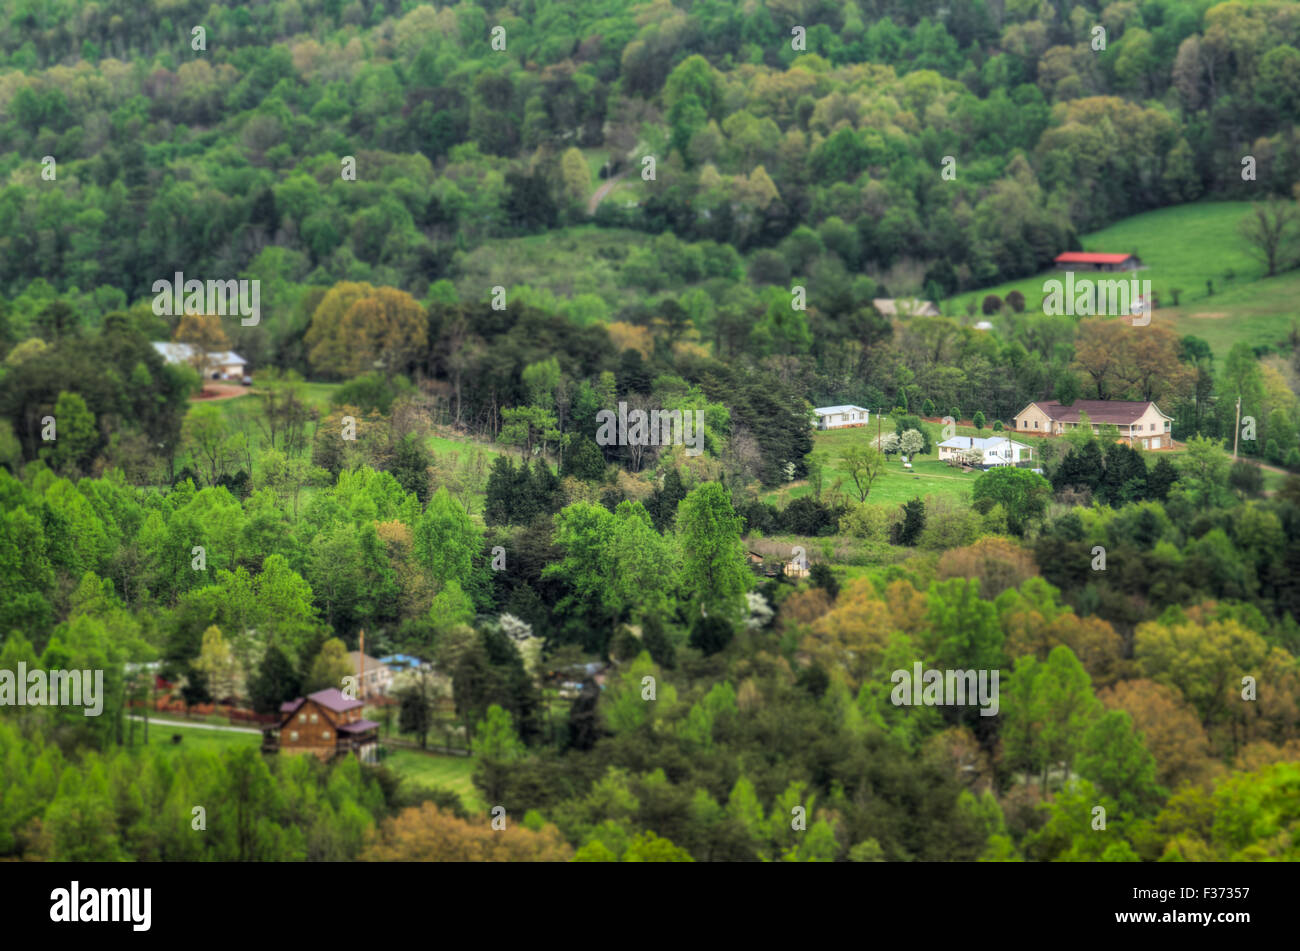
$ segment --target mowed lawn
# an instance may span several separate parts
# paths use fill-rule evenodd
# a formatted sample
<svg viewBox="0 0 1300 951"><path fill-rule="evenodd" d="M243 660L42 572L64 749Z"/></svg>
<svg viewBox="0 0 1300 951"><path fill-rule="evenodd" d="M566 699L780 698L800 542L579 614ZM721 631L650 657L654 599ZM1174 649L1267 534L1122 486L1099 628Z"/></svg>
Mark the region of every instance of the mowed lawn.
<svg viewBox="0 0 1300 951"><path fill-rule="evenodd" d="M1251 212L1250 202L1208 202L1176 206L1134 216L1081 238L1084 251L1136 254L1143 260L1143 270L1113 274L1076 273L1076 278L1149 280L1162 305L1152 316L1153 322L1170 321L1178 335L1192 334L1206 340L1220 360L1239 339L1254 345L1277 344L1300 315L1300 271L1265 279L1263 265L1250 255L1249 246L1239 232L1239 223ZM969 301L979 306L987 294L1004 298L1013 288L1025 296L1027 314L1041 313L1045 280L1064 280L1064 272L1053 270L1035 276L955 296L945 303L945 311L956 316L965 315ZM1179 305L1175 308L1173 290L1179 289ZM997 328L998 316L989 317ZM1206 286L1212 280L1213 294Z"/></svg>
<svg viewBox="0 0 1300 951"><path fill-rule="evenodd" d="M968 502L971 489L980 473L963 471L937 459L937 449L942 426L924 422L931 439L931 454L914 457L912 471L905 470L899 454L889 456L885 470L872 485L867 501L882 504L902 504L915 497L940 496ZM823 459L823 493L832 488L837 479L843 478L842 491L855 498L853 482L840 460L850 446L869 444L878 435L874 413L870 426L815 432L813 452ZM776 503L784 491L788 500L812 493L812 489L806 480L793 483L786 489L773 491L764 496L764 500ZM894 432L894 423L887 417L880 419L880 433ZM957 426L957 433L974 435L978 432L971 427ZM986 437L995 435L987 426L980 434Z"/></svg>
<svg viewBox="0 0 1300 951"><path fill-rule="evenodd" d="M204 400L190 401L189 412L201 405L215 405L234 429L242 431L248 435L256 463L264 436L258 421L261 411L260 401L255 398L256 387L250 387L240 396L212 401ZM330 397L343 384L337 383L309 382L302 386L302 397L308 406L318 409L322 418L331 411ZM313 435L312 426L308 423L308 439Z"/></svg>
<svg viewBox="0 0 1300 951"><path fill-rule="evenodd" d="M390 754L384 761L385 765L401 776L405 781L424 788L441 788L455 792L470 811L477 812L485 809L471 778L475 762L472 757L430 755L413 750L390 748ZM206 750L218 753L244 748L260 749L261 735L204 729L192 725L150 718L148 746L172 755L185 751ZM135 744L143 745L143 723L135 722ZM172 738L175 733L182 737L181 743L174 743ZM128 732L132 725L128 722L124 727Z"/></svg>
<svg viewBox="0 0 1300 951"><path fill-rule="evenodd" d="M260 749L261 733L239 733L206 729L192 725L156 719L151 716L149 724L149 746L173 753L185 751L206 750L218 753L243 748ZM134 722L135 743L142 743L144 727L143 722ZM124 726L124 733L128 736L133 724L129 720ZM174 743L172 737L178 733L182 738L181 743Z"/></svg>
<svg viewBox="0 0 1300 951"><path fill-rule="evenodd" d="M414 750L389 747L390 753L383 763L403 778L404 782L428 789L440 788L455 792L470 812L482 812L486 809L471 778L474 767L474 757L433 755Z"/></svg>

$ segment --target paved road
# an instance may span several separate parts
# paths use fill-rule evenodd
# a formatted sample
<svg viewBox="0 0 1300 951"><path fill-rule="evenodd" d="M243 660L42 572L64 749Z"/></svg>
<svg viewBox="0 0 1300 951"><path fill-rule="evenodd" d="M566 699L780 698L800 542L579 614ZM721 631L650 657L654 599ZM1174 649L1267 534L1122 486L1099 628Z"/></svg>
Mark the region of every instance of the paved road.
<svg viewBox="0 0 1300 951"><path fill-rule="evenodd" d="M174 726L186 728L208 729L223 732L229 732L261 735L261 730L249 728L210 724L194 722L185 722L166 719L150 718L148 722L155 726ZM139 722L145 722L144 718L136 715L129 715L127 718Z"/></svg>

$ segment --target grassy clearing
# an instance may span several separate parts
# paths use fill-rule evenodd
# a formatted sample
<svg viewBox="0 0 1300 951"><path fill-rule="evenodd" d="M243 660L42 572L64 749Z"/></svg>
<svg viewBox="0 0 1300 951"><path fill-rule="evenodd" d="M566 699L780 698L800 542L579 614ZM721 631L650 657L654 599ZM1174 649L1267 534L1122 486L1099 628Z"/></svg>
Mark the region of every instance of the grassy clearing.
<svg viewBox="0 0 1300 951"><path fill-rule="evenodd" d="M1265 280L1263 266L1250 255L1237 227L1250 210L1248 202L1208 202L1177 206L1135 216L1082 238L1083 250L1137 253L1146 267L1140 272L1100 276L1107 279L1135 277L1149 281L1164 306L1153 315L1153 321L1169 320L1180 335L1191 334L1204 338L1221 359L1238 339L1254 345L1277 345L1300 314L1300 271ZM1041 312L1045 280L1064 279L1064 272L1053 270L1031 277L955 296L944 303L946 312L963 317L971 301L978 305L990 293L1003 298L1014 288L1025 296L1027 313ZM1173 289L1180 289L1179 307L1173 307ZM1206 281L1214 282L1211 295ZM971 320L984 318L979 312Z"/></svg>
<svg viewBox="0 0 1300 951"><path fill-rule="evenodd" d="M196 406L213 405L219 409L232 431L245 433L249 443L255 473L260 471L265 436L259 424L260 402L255 397L255 387L238 396L214 401L198 401L190 403L188 412L193 412ZM330 410L330 396L341 387L342 383L308 382L303 385L302 397L308 405L318 410L323 418ZM307 436L309 444L314 434L314 424L307 423ZM300 509L306 499L300 496Z"/></svg>
<svg viewBox="0 0 1300 951"><path fill-rule="evenodd" d="M427 754L412 750L393 749L384 763L407 781L421 787L449 789L459 795L468 810L481 811L485 808L471 779L474 763L472 757L440 756ZM162 720L150 717L148 746L173 755L182 751L207 750L219 753L244 748L260 748L261 734L237 733L205 729L173 720ZM135 724L137 744L143 742L143 722ZM172 742L173 733L184 737L180 743Z"/></svg>
<svg viewBox="0 0 1300 951"><path fill-rule="evenodd" d="M486 441L435 435L429 437L426 444L430 451L438 455L448 454L460 456L474 448L478 448L484 452L489 464L499 455L504 455L503 451L496 448ZM512 451L514 455L518 455L517 451Z"/></svg>
<svg viewBox="0 0 1300 951"><path fill-rule="evenodd" d="M1236 281L1212 297L1183 301L1184 307L1158 310L1152 320L1168 320L1179 335L1194 335L1207 341L1216 357L1222 359L1235 342L1244 341L1253 347L1278 346L1285 341L1293 326L1300 321L1300 270L1274 277L1246 283Z"/></svg>
<svg viewBox="0 0 1300 951"><path fill-rule="evenodd" d="M883 504L902 504L914 497L943 496L959 501L968 501L971 488L978 477L978 472L963 472L937 459L937 445L942 427L931 423L922 423L929 432L932 444L932 454L913 458L913 471L905 470L898 455L890 456L886 469L872 486L867 502ZM849 447L868 443L877 436L877 426L874 418L868 427L821 431L813 434L814 452L824 459L824 490L831 488L837 479L844 479L843 490L851 494L853 487L847 471L841 467L840 459ZM764 500L781 506L790 500L812 493L812 487L804 480L765 494ZM957 426L957 434L994 436L987 426L981 433L970 426ZM887 416L880 420L879 432L894 432L894 423Z"/></svg>
<svg viewBox="0 0 1300 951"><path fill-rule="evenodd" d="M413 750L390 748L391 752L383 763L403 777L404 781L418 787L448 789L459 795L463 804L470 812L482 812L486 808L471 780L475 760L471 757L432 755Z"/></svg>
<svg viewBox="0 0 1300 951"><path fill-rule="evenodd" d="M171 754L183 751L206 750L220 753L224 751L245 748L260 748L261 734L238 733L206 729L170 720L159 720L151 716L149 726L149 748L157 748ZM136 741L142 742L144 724L137 721L134 725ZM182 736L181 743L173 743L172 737L175 733ZM132 724L128 722L123 729L129 731Z"/></svg>

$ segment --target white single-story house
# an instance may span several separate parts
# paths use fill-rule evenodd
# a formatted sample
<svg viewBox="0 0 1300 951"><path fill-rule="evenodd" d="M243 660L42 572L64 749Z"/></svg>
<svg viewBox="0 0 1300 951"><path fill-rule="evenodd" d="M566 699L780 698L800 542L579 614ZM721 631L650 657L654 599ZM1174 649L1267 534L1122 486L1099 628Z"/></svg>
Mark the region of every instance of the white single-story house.
<svg viewBox="0 0 1300 951"><path fill-rule="evenodd" d="M986 467L999 466L1008 466L1032 459L1032 448L1003 436L985 437L955 436L939 443L939 460L956 459L959 455L972 449L979 450L982 454L982 465Z"/></svg>
<svg viewBox="0 0 1300 951"><path fill-rule="evenodd" d="M242 379L246 374L247 361L234 351L215 351L205 354L203 377L213 379ZM153 342L151 346L170 364L182 364L193 365L195 350L192 345L178 342Z"/></svg>
<svg viewBox="0 0 1300 951"><path fill-rule="evenodd" d="M869 421L869 410L855 405L838 405L836 406L816 408L812 411L817 415L817 428L823 430L848 427L865 426Z"/></svg>

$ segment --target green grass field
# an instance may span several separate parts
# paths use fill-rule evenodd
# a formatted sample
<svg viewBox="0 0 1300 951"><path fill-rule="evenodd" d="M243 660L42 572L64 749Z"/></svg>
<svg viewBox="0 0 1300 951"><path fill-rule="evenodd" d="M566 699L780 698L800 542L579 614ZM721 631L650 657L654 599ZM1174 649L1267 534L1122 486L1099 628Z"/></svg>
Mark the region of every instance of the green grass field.
<svg viewBox="0 0 1300 951"><path fill-rule="evenodd" d="M913 471L905 470L899 455L890 456L885 470L873 484L867 501L882 504L902 504L915 497L944 496L957 500L968 500L971 488L978 477L978 472L963 472L937 459L937 444L940 440L941 425L923 423L930 434L932 453L913 459ZM841 489L852 496L854 488L846 470L841 467L840 460L844 452L851 446L868 443L878 435L874 417L868 427L815 432L813 452L824 459L824 478L823 491L830 489L838 478L845 480ZM790 500L812 492L811 486L804 480L765 494L764 501L777 503L783 494ZM994 435L987 426L981 433L972 427L957 426L957 435ZM880 433L894 432L894 424L887 416L880 420Z"/></svg>
<svg viewBox="0 0 1300 951"><path fill-rule="evenodd" d="M390 747L391 752L385 761L386 765L410 783L427 788L443 788L455 792L470 811L481 811L485 808L471 779L474 763L471 757L429 755L418 751ZM219 753L242 748L260 748L261 734L238 733L205 729L173 720L163 720L150 717L148 746L173 755L184 751L207 750ZM135 742L142 746L144 723L135 722ZM181 743L173 743L174 733L182 736Z"/></svg>
<svg viewBox="0 0 1300 951"><path fill-rule="evenodd" d="M1248 202L1207 202L1172 207L1138 215L1083 237L1083 250L1138 254L1145 266L1144 270L1106 277L1149 279L1163 306L1153 314L1153 321L1170 321L1178 335L1193 334L1206 340L1220 359L1238 339L1254 345L1275 344L1286 336L1292 322L1300 318L1300 270L1265 280L1263 265L1253 258L1238 230L1239 222L1251 211ZM1051 271L1036 276L956 296L945 302L944 311L959 317L965 315L970 301L978 305L990 293L1003 298L1014 288L1025 296L1027 313L1041 313L1044 281L1063 278L1063 272ZM1173 289L1181 289L1178 308L1173 306ZM1206 281L1212 281L1214 293L1210 295ZM999 318L990 317L996 328Z"/></svg>
<svg viewBox="0 0 1300 951"><path fill-rule="evenodd" d="M473 757L431 755L414 750L390 748L391 752L383 763L402 776L405 781L419 787L448 789L459 795L463 804L470 812L481 812L486 808L471 780L474 764Z"/></svg>
<svg viewBox="0 0 1300 951"><path fill-rule="evenodd" d="M441 455L447 453L453 454L458 456L466 452L471 447L481 448L490 464L495 457L504 453L501 449L494 448L493 444L480 440L459 439L445 436L430 436L426 443L427 447L436 454ZM515 456L519 456L517 450L511 449L510 453Z"/></svg>
<svg viewBox="0 0 1300 951"><path fill-rule="evenodd" d="M204 729L196 726L169 720L161 720L151 716L149 726L149 747L158 748L170 754L188 750L207 750L219 753L228 750L260 747L261 735ZM144 724L137 721L134 725L136 743L142 743ZM181 743L173 743L172 737L175 733L182 736ZM129 722L124 725L124 730L129 731L133 725Z"/></svg>

